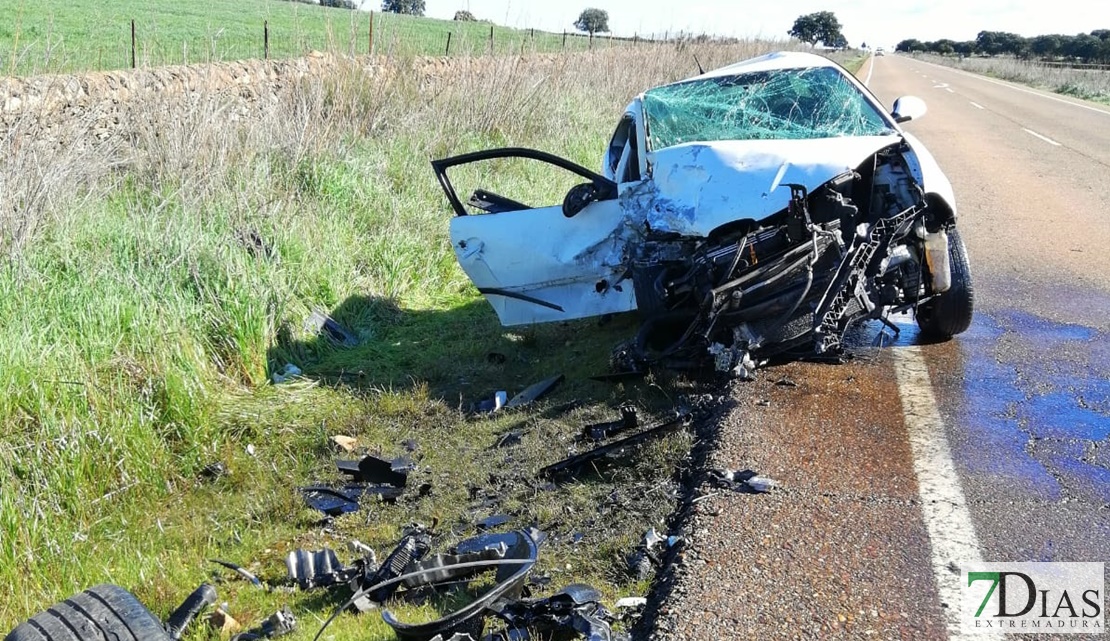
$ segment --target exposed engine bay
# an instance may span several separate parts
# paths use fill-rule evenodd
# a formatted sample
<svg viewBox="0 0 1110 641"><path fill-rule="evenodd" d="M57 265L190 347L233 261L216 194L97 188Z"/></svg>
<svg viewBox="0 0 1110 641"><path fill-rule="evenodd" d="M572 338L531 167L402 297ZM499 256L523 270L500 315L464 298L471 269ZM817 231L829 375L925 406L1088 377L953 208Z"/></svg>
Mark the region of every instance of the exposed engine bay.
<svg viewBox="0 0 1110 641"><path fill-rule="evenodd" d="M802 185L786 185L791 192L788 208L760 221L738 219L704 238L648 231L629 258L629 271L643 323L637 337L618 348L613 360L618 369L631 370L657 365L673 368L700 367L711 361L716 370L746 377L759 361L779 354L800 357L838 354L844 333L852 323L914 308L947 289L950 281L945 233L952 220L944 207L929 207L904 158L902 143L879 151L854 170L840 175L809 193ZM930 268L925 257L926 240L943 243L944 257Z"/></svg>

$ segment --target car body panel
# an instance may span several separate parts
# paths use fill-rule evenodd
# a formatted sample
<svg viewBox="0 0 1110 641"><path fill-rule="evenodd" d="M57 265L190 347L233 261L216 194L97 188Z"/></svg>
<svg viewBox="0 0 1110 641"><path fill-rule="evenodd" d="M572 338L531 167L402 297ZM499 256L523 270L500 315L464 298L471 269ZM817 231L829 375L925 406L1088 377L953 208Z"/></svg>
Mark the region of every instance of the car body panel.
<svg viewBox="0 0 1110 641"><path fill-rule="evenodd" d="M560 206L492 214L453 217L450 227L451 240L460 265L494 308L502 324L508 326L565 320L635 310L635 299L631 283L622 283L625 237L624 214L617 199L591 203L574 218L565 217ZM534 299L517 298L513 294Z"/></svg>
<svg viewBox="0 0 1110 641"><path fill-rule="evenodd" d="M689 143L652 152L648 155L652 179L621 190L621 200L630 216L643 216L653 231L705 236L726 223L740 219L761 220L784 209L790 200L789 184L801 184L811 191L840 174L853 170L870 155L883 148L900 142L898 135L883 136L787 140L722 141L710 143Z"/></svg>
<svg viewBox="0 0 1110 641"><path fill-rule="evenodd" d="M644 93L634 99L624 111L602 159L601 176L545 153L522 149L489 150L434 162L439 179L458 214L451 222L450 237L460 265L496 311L503 326L566 320L634 310L637 306L628 266L633 247L651 233L670 233L681 236L706 237L731 222L746 219L760 221L786 209L791 199L790 185L802 185L810 193L831 180L857 168L882 149L901 145L910 173L926 193L942 199L955 215L955 197L950 183L922 143L902 129L876 97L851 74L832 61L814 54L787 52L764 55L675 83L754 72L828 67L838 69L890 128L881 135L851 135L798 139L722 140L683 143L654 150L644 111ZM606 182L605 198L568 217L560 206L468 216L446 177L446 168L479 159L514 155L538 159L572 170L590 182Z"/></svg>

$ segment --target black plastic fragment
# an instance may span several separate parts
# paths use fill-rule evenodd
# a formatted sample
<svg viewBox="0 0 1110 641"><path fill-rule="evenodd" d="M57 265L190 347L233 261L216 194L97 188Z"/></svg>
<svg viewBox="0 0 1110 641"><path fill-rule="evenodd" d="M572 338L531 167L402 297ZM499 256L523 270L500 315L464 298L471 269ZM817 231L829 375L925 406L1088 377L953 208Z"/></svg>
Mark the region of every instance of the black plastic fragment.
<svg viewBox="0 0 1110 641"><path fill-rule="evenodd" d="M543 477L556 478L578 469L587 464L628 447L661 437L676 430L686 424L689 420L689 415L680 415L674 419L612 443L570 457L541 469L539 473Z"/></svg>
<svg viewBox="0 0 1110 641"><path fill-rule="evenodd" d="M537 639L566 638L567 633L582 637L590 641L610 641L621 636L615 636L609 623L616 618L600 603L601 595L597 589L585 584L571 584L548 598L523 600L501 604L495 611L496 616L507 623L507 629L486 635L482 641L522 641L533 638L531 632L539 633Z"/></svg>
<svg viewBox="0 0 1110 641"><path fill-rule="evenodd" d="M355 482L389 485L398 488L403 488L407 483L408 474L412 466L412 462L405 458L396 459L391 461L369 455L357 461L345 460L336 460L336 466L339 471L352 477Z"/></svg>
<svg viewBox="0 0 1110 641"><path fill-rule="evenodd" d="M290 552L286 559L286 565L289 578L297 584L300 589L307 590L319 587L326 587L347 582L360 571L356 568L344 566L339 560L335 552L328 548L317 551L310 551L299 549Z"/></svg>
<svg viewBox="0 0 1110 641"><path fill-rule="evenodd" d="M590 380L601 382L617 383L626 381L642 379L647 375L647 371L634 370L632 371L625 371L602 374L589 377Z"/></svg>
<svg viewBox="0 0 1110 641"><path fill-rule="evenodd" d="M475 525L480 530L489 530L501 526L510 521L511 517L503 514L493 515L480 520Z"/></svg>
<svg viewBox="0 0 1110 641"><path fill-rule="evenodd" d="M505 408L510 409L517 407L523 407L541 398L555 388L565 378L563 374L559 374L534 384L520 392L506 403Z"/></svg>
<svg viewBox="0 0 1110 641"><path fill-rule="evenodd" d="M314 311L306 321L305 325L339 346L348 348L357 346L360 341L352 333L329 316L318 311Z"/></svg>
<svg viewBox="0 0 1110 641"><path fill-rule="evenodd" d="M400 622L387 610L382 611L383 619L403 641L425 641L439 635L446 639L457 633L471 634L474 638L481 635L484 613L496 603L516 600L519 596L529 573L538 559L538 543L529 531L512 532L512 543L500 548L487 548L463 555L440 555L418 566L422 574L405 580L405 586L412 587L435 584L468 576L475 576L481 572L481 567L451 567L468 561L473 558L492 559L497 569L496 584L473 602L432 622L412 625ZM516 560L520 563L504 563Z"/></svg>
<svg viewBox="0 0 1110 641"><path fill-rule="evenodd" d="M625 404L620 407L621 417L619 420L588 425L584 428L583 435L586 438L592 440L603 440L619 433L625 431L638 427L638 416L635 407L629 404Z"/></svg>
<svg viewBox="0 0 1110 641"><path fill-rule="evenodd" d="M215 589L210 585L206 583L200 585L169 617L165 623L165 629L171 639L179 641L185 630L201 610L215 603L218 597Z"/></svg>
<svg viewBox="0 0 1110 641"><path fill-rule="evenodd" d="M308 506L330 516L338 516L354 512L359 509L361 499L368 494L378 495L384 501L394 501L401 496L403 491L398 488L387 486L368 486L360 484L348 484L341 487L322 486L322 485L303 487L300 490Z"/></svg>

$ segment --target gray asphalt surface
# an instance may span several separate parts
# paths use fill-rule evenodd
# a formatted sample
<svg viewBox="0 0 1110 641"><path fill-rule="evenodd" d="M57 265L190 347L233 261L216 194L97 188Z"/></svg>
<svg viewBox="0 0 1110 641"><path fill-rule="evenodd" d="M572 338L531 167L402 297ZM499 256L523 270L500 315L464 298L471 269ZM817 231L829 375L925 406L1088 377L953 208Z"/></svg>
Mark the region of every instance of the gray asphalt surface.
<svg viewBox="0 0 1110 641"><path fill-rule="evenodd" d="M946 343L921 345L952 457L984 561L1110 561L1110 283L1110 108L981 78L897 56L877 57L869 86L889 106L898 95L913 94L927 100L929 114L905 126L928 146L954 185L977 296L976 319L970 331ZM761 371L758 381L734 386L735 409L709 444L708 466L755 470L781 481L781 490L765 495L738 494L704 486L686 529L688 544L672 572L669 592L656 623L656 637L666 639L947 638L944 604L937 589L921 504L933 500L919 491L893 364L895 351L917 343L912 319L900 319L905 331L893 347L871 347L879 327L868 327L855 337L857 361L841 366L796 363Z"/></svg>

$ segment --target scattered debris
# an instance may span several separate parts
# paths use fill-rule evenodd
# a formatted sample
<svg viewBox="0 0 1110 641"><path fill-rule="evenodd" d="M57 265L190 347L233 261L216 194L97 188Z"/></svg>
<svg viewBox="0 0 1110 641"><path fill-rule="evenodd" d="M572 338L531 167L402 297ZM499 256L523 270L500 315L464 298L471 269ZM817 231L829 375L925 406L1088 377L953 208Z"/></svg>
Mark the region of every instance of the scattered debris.
<svg viewBox="0 0 1110 641"><path fill-rule="evenodd" d="M647 375L647 371L633 370L629 370L590 376L590 380L601 382L617 383L641 379Z"/></svg>
<svg viewBox="0 0 1110 641"><path fill-rule="evenodd" d="M558 374L528 387L515 396L505 404L505 408L509 409L526 406L539 399L548 393L564 380L564 374Z"/></svg>
<svg viewBox="0 0 1110 641"><path fill-rule="evenodd" d="M167 619L165 623L165 629L170 638L174 641L179 641L189 625L200 612L217 601L217 592L211 585L204 583L191 593L185 600Z"/></svg>
<svg viewBox="0 0 1110 641"><path fill-rule="evenodd" d="M601 603L601 593L591 586L583 584L570 584L548 598L513 601L494 607L495 615L508 624L505 630L487 635L482 641L522 641L535 638L544 639L568 634L581 635L591 641L608 641L627 637L613 634L610 624L614 617ZM537 637L532 637L533 632L540 633Z"/></svg>
<svg viewBox="0 0 1110 641"><path fill-rule="evenodd" d="M226 611L227 604L225 603L219 606L208 616L208 625L223 636L229 636L237 632L241 629L241 624Z"/></svg>
<svg viewBox="0 0 1110 641"><path fill-rule="evenodd" d="M360 342L352 333L329 316L319 311L313 311L305 322L305 331L323 336L338 346L349 348L357 346Z"/></svg>
<svg viewBox="0 0 1110 641"><path fill-rule="evenodd" d="M494 395L492 399L482 400L472 406L471 413L493 413L503 408L508 403L508 396L506 391L497 391Z"/></svg>
<svg viewBox="0 0 1110 641"><path fill-rule="evenodd" d="M776 381L775 385L780 386L793 387L797 387L798 385L795 381L787 377L783 377Z"/></svg>
<svg viewBox="0 0 1110 641"><path fill-rule="evenodd" d="M264 240L259 232L253 228L240 229L236 230L235 237L244 248L254 257L271 259L275 256L275 252L272 246Z"/></svg>
<svg viewBox="0 0 1110 641"><path fill-rule="evenodd" d="M299 488L308 506L323 513L328 516L337 516L358 511L361 499L368 494L376 495L383 501L394 501L402 495L403 489L390 486L370 486L355 483L336 488L322 485L310 486Z"/></svg>
<svg viewBox="0 0 1110 641"><path fill-rule="evenodd" d="M527 576L538 559L538 544L529 532L521 530L513 533L513 542L509 546L503 542L470 554L457 552L452 555L438 555L406 572L405 586L411 589L474 577L486 569L496 569L495 584L481 596L469 604L434 621L421 624L404 624L387 610L382 611L383 620L392 627L401 640L423 641L438 635L444 636L460 633L480 635L483 625L482 617L488 608L503 600L511 600L519 597Z"/></svg>
<svg viewBox="0 0 1110 641"><path fill-rule="evenodd" d="M204 479L210 481L214 481L227 475L229 471L226 465L221 461L217 461L207 465L199 471L199 476Z"/></svg>
<svg viewBox="0 0 1110 641"><path fill-rule="evenodd" d="M285 561L289 579L296 583L301 590L308 590L318 587L327 587L348 581L357 573L356 569L347 567L341 564L335 552L328 548L313 552L298 549L289 553Z"/></svg>
<svg viewBox="0 0 1110 641"><path fill-rule="evenodd" d="M646 597L623 597L614 604L614 608L619 610L622 609L632 609L645 607L647 603Z"/></svg>
<svg viewBox="0 0 1110 641"><path fill-rule="evenodd" d="M523 435L522 431L512 430L500 436L495 444L494 448L503 448L512 446L520 443Z"/></svg>
<svg viewBox="0 0 1110 641"><path fill-rule="evenodd" d="M248 456L254 457L256 454L256 447L252 444L248 444L245 449Z"/></svg>
<svg viewBox="0 0 1110 641"><path fill-rule="evenodd" d="M663 537L653 528L645 533L639 546L626 558L631 574L639 580L646 580L654 574L656 568L661 566L663 562L663 552L679 544L683 541L682 537L674 536Z"/></svg>
<svg viewBox="0 0 1110 641"><path fill-rule="evenodd" d="M638 427L638 417L636 409L633 405L627 403L620 406L621 419L614 421L589 425L583 429L583 435L586 439L597 441L606 439L619 433L625 431Z"/></svg>
<svg viewBox="0 0 1110 641"><path fill-rule="evenodd" d="M480 520L475 524L480 531L488 530L499 527L509 522L512 518L507 515L502 514L498 515L494 515Z"/></svg>
<svg viewBox="0 0 1110 641"><path fill-rule="evenodd" d="M583 453L571 456L561 461L545 467L540 470L540 476L551 478L557 478L567 473L578 469L589 463L632 446L666 435L688 424L691 419L690 414L681 414L675 418L661 424L607 445L601 446Z"/></svg>
<svg viewBox="0 0 1110 641"><path fill-rule="evenodd" d="M296 619L288 608L284 607L268 617L257 627L232 637L231 641L249 641L261 638L274 638L294 632L297 626Z"/></svg>
<svg viewBox="0 0 1110 641"><path fill-rule="evenodd" d="M272 372L271 379L274 384L281 384L289 381L290 380L303 374L302 370L294 364L288 363L279 371Z"/></svg>
<svg viewBox="0 0 1110 641"><path fill-rule="evenodd" d="M353 481L363 483L383 484L398 488L404 488L407 483L408 474L414 465L406 458L400 458L392 460L385 460L372 455L368 455L357 461L341 460L336 461L336 466L339 471L352 477Z"/></svg>
<svg viewBox="0 0 1110 641"><path fill-rule="evenodd" d="M359 446L356 438L343 435L336 435L331 438L331 442L341 451L348 452L352 452Z"/></svg>
<svg viewBox="0 0 1110 641"><path fill-rule="evenodd" d="M264 587L262 581L255 575L244 568L234 563L218 559L209 559L209 562L222 566L235 572L248 581L258 587Z"/></svg>
<svg viewBox="0 0 1110 641"><path fill-rule="evenodd" d="M769 477L761 476L751 470L736 471L725 469L714 469L709 471L709 477L717 486L745 493L766 493L777 487L778 483Z"/></svg>

